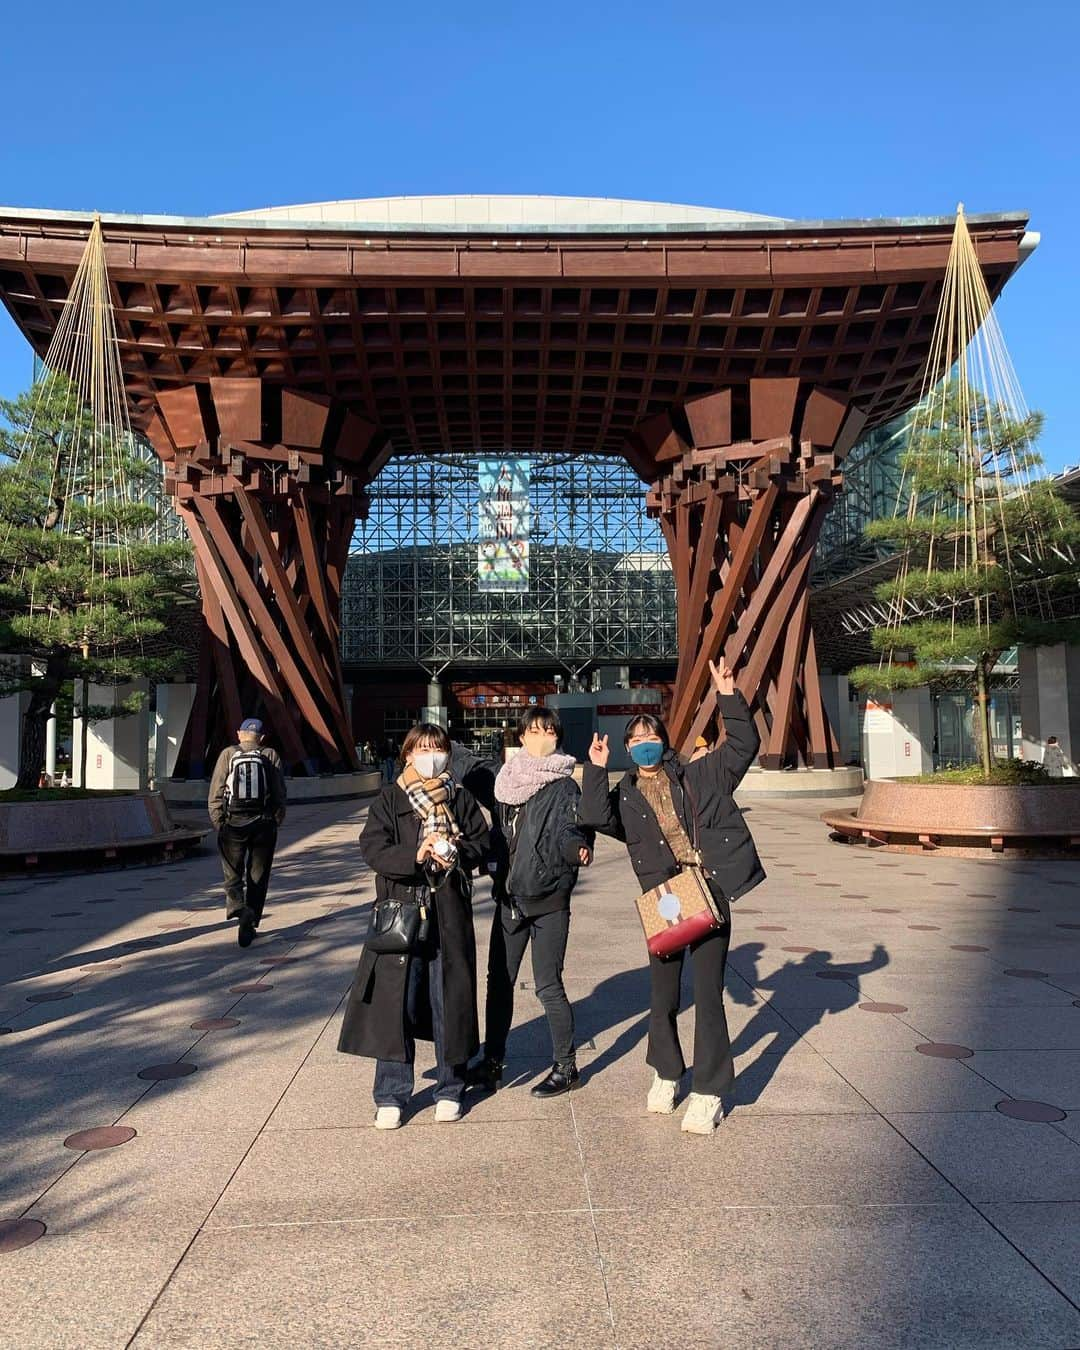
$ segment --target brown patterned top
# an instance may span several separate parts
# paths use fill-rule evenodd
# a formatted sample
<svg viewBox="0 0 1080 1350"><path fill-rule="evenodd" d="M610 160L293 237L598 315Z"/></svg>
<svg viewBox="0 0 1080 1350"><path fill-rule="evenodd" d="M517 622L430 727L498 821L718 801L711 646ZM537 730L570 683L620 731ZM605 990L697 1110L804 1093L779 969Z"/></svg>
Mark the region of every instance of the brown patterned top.
<svg viewBox="0 0 1080 1350"><path fill-rule="evenodd" d="M671 848L677 862L683 865L692 865L697 861L694 849L674 805L671 782L666 773L662 771L650 776L639 773L637 777L637 787L656 817L666 841Z"/></svg>

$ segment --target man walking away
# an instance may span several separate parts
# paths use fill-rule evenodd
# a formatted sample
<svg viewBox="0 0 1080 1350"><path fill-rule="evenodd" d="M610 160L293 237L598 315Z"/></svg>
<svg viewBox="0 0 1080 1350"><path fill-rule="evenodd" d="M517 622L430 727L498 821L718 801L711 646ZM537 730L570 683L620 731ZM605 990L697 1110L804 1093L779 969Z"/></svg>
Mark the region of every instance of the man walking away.
<svg viewBox="0 0 1080 1350"><path fill-rule="evenodd" d="M286 791L282 762L277 752L263 744L263 725L258 719L248 718L238 730L238 744L224 748L216 763L211 782L208 805L211 822L217 831L226 895L226 918L239 921L238 942L243 949L250 945L262 918L279 826L285 818Z"/></svg>

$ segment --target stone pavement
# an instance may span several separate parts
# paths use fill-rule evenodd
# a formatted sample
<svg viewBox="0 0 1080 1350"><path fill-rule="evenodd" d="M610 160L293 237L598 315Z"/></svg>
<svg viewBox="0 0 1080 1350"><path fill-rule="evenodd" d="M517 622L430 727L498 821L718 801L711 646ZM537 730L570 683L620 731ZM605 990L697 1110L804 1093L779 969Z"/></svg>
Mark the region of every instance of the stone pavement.
<svg viewBox="0 0 1080 1350"><path fill-rule="evenodd" d="M428 1083L407 1126L392 1135L372 1130L371 1065L335 1053L338 1025L373 890L353 845L363 805L294 808L283 836L264 934L244 953L222 919L215 854L168 866L0 884L0 1056L4 1083L0 1147L0 1219L24 1221L0 1229L0 1345L7 1347L489 1347L1080 1347L1080 906L1074 865L876 855L827 842L815 804L754 803L749 816L771 879L735 907L729 1008L740 1073L735 1109L711 1141L680 1134L678 1120L644 1113L646 978L625 850L604 840L577 896L567 975L582 1038L583 1089L542 1104L526 1088L547 1066L547 1043L526 970L512 1045L513 1086L474 1104L460 1125L434 1124ZM485 885L477 895L482 951L490 914Z"/></svg>

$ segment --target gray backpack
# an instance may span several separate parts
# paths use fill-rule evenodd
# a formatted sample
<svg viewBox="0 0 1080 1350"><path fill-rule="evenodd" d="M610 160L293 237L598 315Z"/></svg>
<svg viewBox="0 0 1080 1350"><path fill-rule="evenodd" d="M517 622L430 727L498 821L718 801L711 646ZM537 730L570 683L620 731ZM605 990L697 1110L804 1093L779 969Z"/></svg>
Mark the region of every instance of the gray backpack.
<svg viewBox="0 0 1080 1350"><path fill-rule="evenodd" d="M226 816L239 815L255 816L268 814L270 802L270 779L271 765L259 750L241 750L232 758L224 788L224 801Z"/></svg>

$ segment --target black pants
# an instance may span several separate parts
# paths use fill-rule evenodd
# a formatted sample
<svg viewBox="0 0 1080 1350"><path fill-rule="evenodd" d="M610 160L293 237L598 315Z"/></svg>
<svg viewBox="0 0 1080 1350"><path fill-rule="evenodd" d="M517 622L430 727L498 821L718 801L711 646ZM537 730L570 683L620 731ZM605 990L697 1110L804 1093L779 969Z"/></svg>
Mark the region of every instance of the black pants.
<svg viewBox="0 0 1080 1350"><path fill-rule="evenodd" d="M725 968L730 940L730 908L725 900L719 904L726 920L724 926L677 955L664 959L650 955L651 994L647 1062L664 1079L677 1082L686 1070L677 1028L681 989L681 977L687 951L692 962L695 1011L693 1091L707 1095L721 1096L730 1092L734 1081L734 1064L723 1002Z"/></svg>
<svg viewBox="0 0 1080 1350"><path fill-rule="evenodd" d="M507 909L499 905L492 925L488 960L485 1038L485 1055L500 1062L504 1056L513 1015L515 986L526 948L531 943L535 993L544 1008L552 1041L554 1062L565 1063L574 1059L575 1052L573 1012L563 984L563 972L570 920L570 910L561 910L522 921L508 930L502 921Z"/></svg>
<svg viewBox="0 0 1080 1350"><path fill-rule="evenodd" d="M273 820L257 819L245 824L223 824L218 833L218 847L222 862L226 897L226 915L234 919L245 905L253 911L257 923L261 918L265 902L277 837L277 825Z"/></svg>

